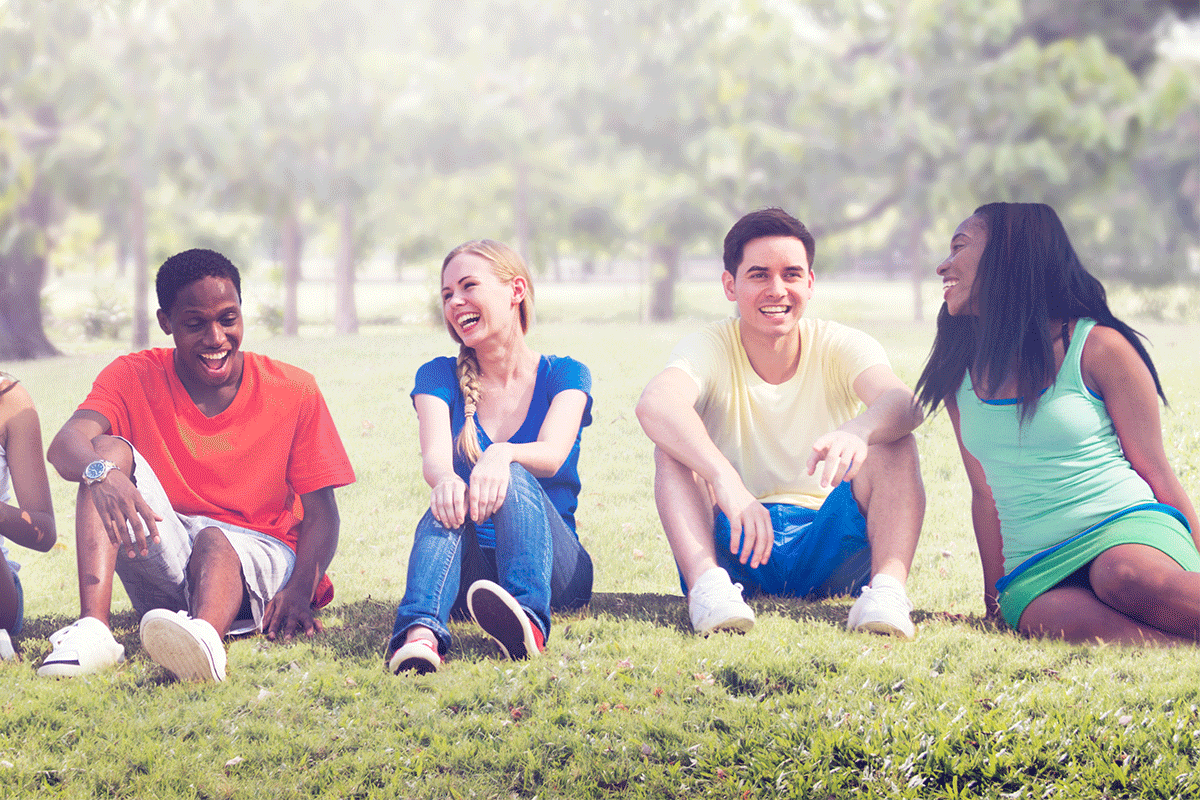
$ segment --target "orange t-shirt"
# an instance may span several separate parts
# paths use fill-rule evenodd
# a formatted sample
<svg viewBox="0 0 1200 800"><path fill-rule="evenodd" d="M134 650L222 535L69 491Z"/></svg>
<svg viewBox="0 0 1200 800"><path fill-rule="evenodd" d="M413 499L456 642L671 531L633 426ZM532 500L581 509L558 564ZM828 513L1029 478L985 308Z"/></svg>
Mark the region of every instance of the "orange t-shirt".
<svg viewBox="0 0 1200 800"><path fill-rule="evenodd" d="M80 408L98 412L109 421L113 434L129 440L155 472L177 514L204 516L270 535L295 550L302 511L299 496L319 489L348 485L356 477L327 407L311 373L257 354L245 352L242 382L231 405L215 417L206 417L193 402L175 372L172 348L157 348L121 356L101 371Z"/></svg>

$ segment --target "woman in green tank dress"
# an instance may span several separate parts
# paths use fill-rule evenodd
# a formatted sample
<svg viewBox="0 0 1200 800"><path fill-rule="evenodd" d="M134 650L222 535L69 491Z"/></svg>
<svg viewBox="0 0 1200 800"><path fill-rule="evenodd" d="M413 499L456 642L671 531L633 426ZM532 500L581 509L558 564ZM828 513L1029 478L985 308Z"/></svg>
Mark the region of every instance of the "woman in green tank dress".
<svg viewBox="0 0 1200 800"><path fill-rule="evenodd" d="M992 203L981 207L955 230L949 255L938 268L945 296L933 348L917 386L919 401L933 411L944 402L954 427L972 490L972 517L985 579L984 600L989 616L1000 616L1023 633L1077 642L1186 643L1200 642L1200 557L1196 511L1164 452L1158 402L1164 394L1155 368L1138 334L1111 314L1102 285L1082 266L1056 213L1045 204Z"/></svg>

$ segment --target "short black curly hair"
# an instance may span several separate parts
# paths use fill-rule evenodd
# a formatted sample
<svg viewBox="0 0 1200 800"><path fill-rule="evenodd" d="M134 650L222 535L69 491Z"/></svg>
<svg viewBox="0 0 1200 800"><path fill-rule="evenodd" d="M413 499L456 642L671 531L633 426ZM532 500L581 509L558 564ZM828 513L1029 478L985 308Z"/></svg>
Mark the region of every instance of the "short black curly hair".
<svg viewBox="0 0 1200 800"><path fill-rule="evenodd" d="M210 249L195 248L173 255L164 262L157 271L155 282L156 292L160 309L169 316L176 301L179 291L185 286L204 277L228 278L233 284L241 303L240 274L235 265L223 255Z"/></svg>

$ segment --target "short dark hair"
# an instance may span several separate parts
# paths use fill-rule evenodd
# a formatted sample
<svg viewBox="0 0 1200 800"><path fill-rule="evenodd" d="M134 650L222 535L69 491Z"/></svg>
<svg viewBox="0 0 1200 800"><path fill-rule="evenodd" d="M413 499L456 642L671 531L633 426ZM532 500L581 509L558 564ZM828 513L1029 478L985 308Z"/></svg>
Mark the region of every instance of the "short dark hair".
<svg viewBox="0 0 1200 800"><path fill-rule="evenodd" d="M235 265L223 255L210 249L195 248L173 255L164 262L157 271L155 282L156 292L160 308L165 314L170 314L180 291L184 286L206 277L227 278L233 283L240 304L241 300L240 275Z"/></svg>
<svg viewBox="0 0 1200 800"><path fill-rule="evenodd" d="M803 223L779 207L770 207L748 213L736 222L725 237L723 255L724 269L736 278L737 269L741 262L746 244L755 239L773 236L783 236L796 238L802 242L805 248L808 260L808 268L812 268L815 255L815 239Z"/></svg>

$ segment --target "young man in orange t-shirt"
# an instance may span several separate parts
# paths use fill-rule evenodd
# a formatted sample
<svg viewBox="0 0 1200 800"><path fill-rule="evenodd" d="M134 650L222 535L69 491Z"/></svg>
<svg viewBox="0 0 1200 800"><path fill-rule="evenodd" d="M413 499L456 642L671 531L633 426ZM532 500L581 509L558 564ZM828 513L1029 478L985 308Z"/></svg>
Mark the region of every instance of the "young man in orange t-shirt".
<svg viewBox="0 0 1200 800"><path fill-rule="evenodd" d="M46 457L64 479L80 483L75 520L82 617L50 637L53 648L38 671L41 675L69 677L112 666L123 660L124 648L112 637L109 621L114 573L119 575L141 620L140 637L150 657L181 679L221 681L225 676L224 635L262 630L272 639L301 631L310 636L322 629L312 612L333 596L325 571L336 550L340 522L333 489L354 482L354 474L323 398L309 372L240 349L243 330L239 273L220 253L196 248L170 257L157 272L158 322L176 346L123 355L100 372L89 395L52 441Z"/></svg>

